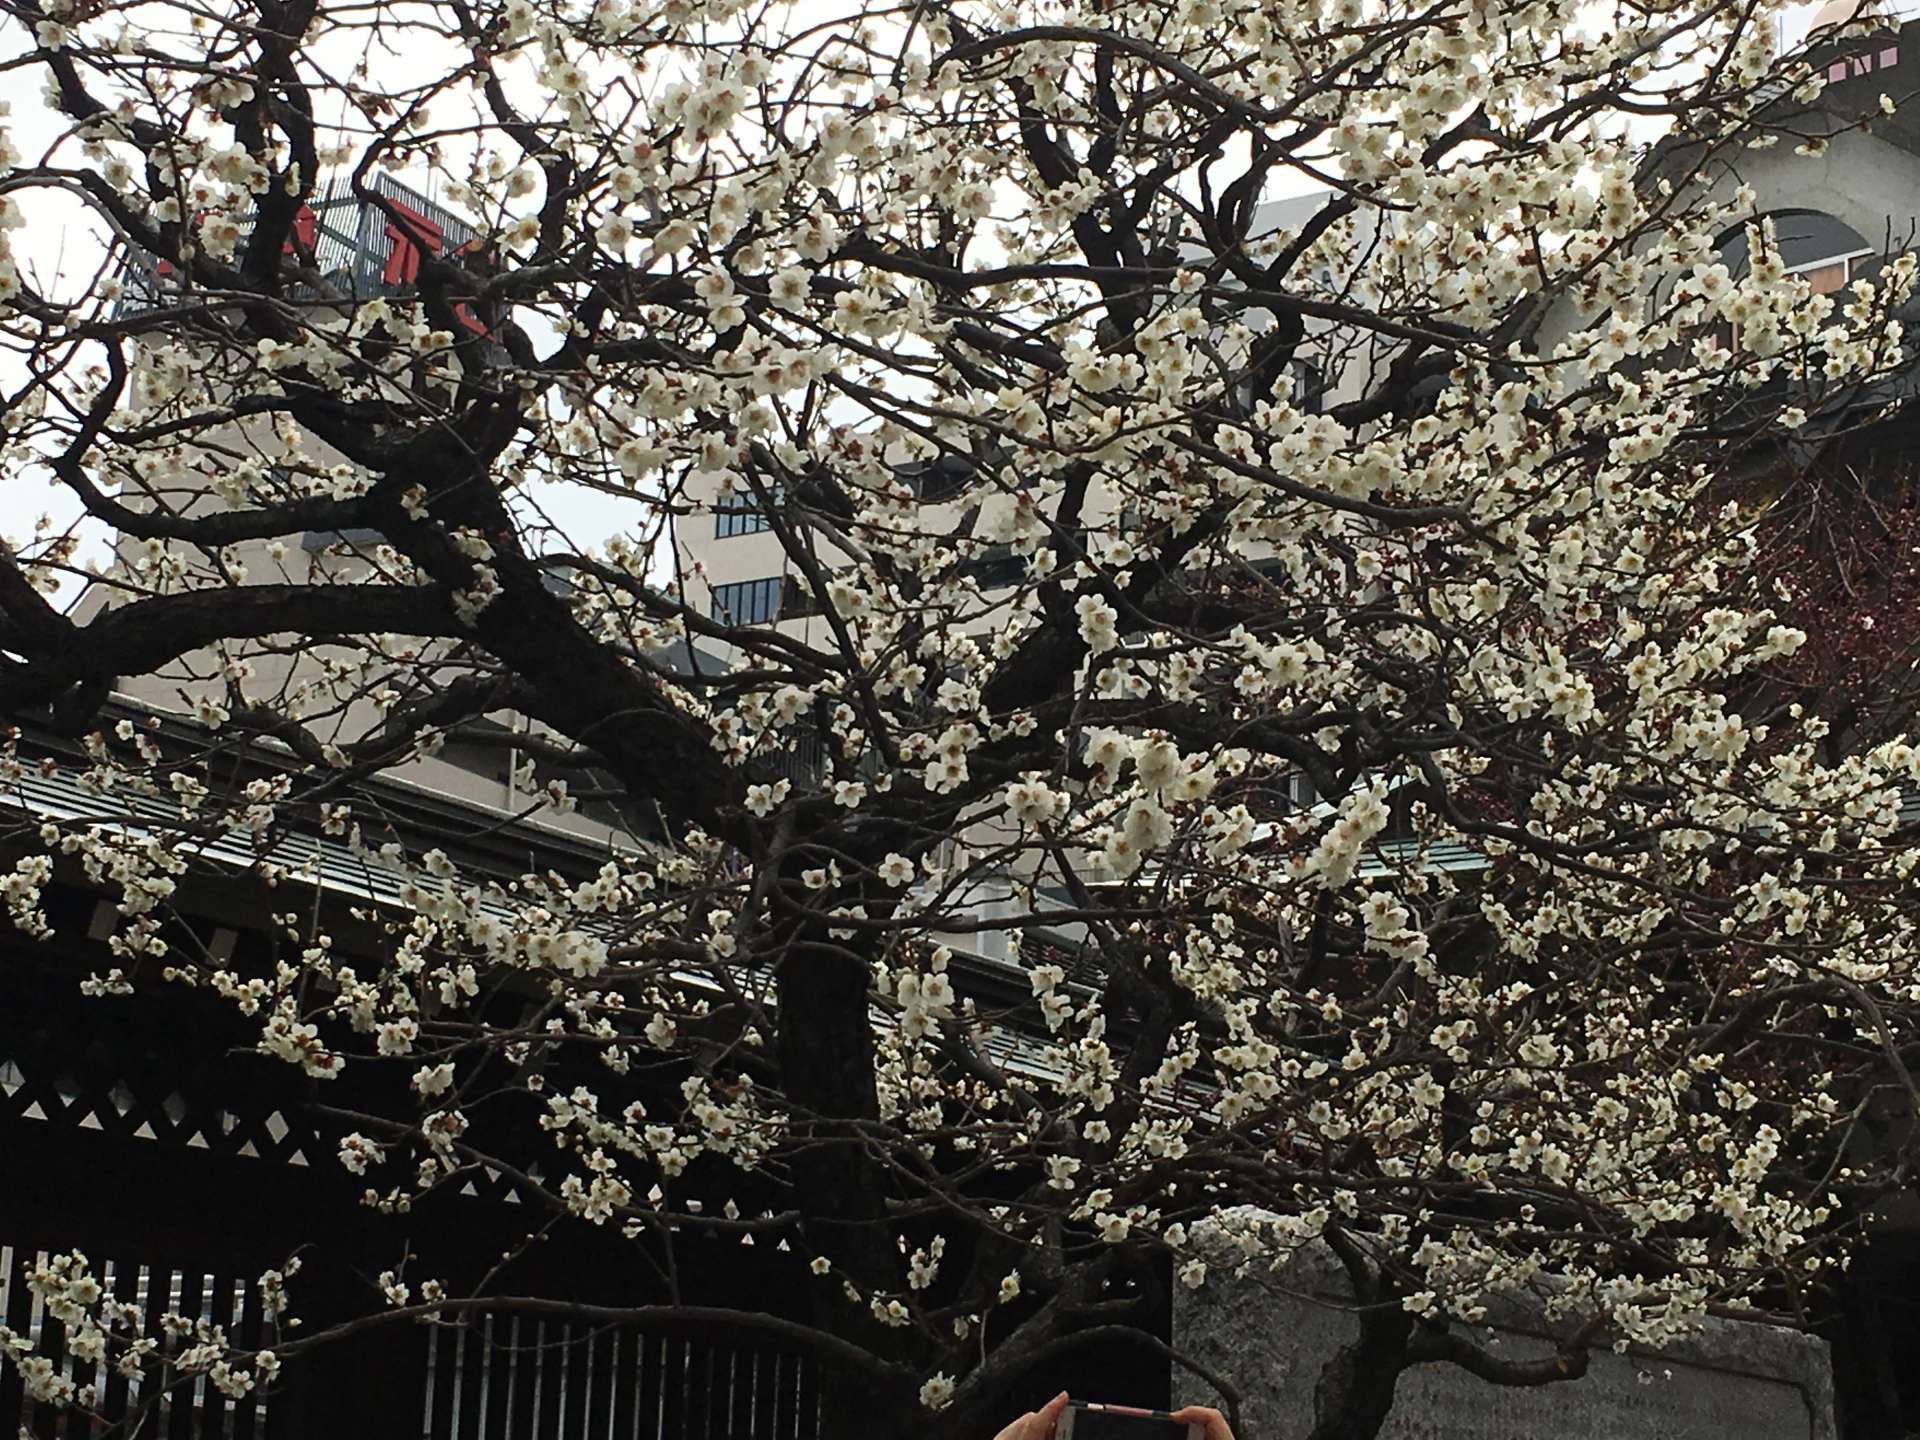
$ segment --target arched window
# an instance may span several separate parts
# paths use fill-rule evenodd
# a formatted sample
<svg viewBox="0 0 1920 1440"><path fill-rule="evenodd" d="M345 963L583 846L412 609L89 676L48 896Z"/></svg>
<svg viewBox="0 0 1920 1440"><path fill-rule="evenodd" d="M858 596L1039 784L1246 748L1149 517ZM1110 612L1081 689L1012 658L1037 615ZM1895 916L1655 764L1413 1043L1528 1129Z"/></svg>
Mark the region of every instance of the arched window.
<svg viewBox="0 0 1920 1440"><path fill-rule="evenodd" d="M1772 221L1775 243L1787 273L1804 277L1818 294L1839 291L1853 278L1855 264L1876 252L1860 233L1836 217L1817 210L1792 208L1773 211L1761 218ZM1715 246L1734 279L1745 275L1749 267L1749 225L1743 223L1722 233Z"/></svg>

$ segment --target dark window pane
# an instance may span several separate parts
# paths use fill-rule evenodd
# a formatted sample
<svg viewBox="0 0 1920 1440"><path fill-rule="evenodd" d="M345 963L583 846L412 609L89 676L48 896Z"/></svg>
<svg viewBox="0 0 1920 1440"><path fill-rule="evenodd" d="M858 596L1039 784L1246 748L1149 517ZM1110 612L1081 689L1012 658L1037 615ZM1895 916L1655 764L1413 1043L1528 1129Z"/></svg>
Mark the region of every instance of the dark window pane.
<svg viewBox="0 0 1920 1440"><path fill-rule="evenodd" d="M766 623L778 618L783 582L780 576L714 586L712 592L712 615L716 620L736 624L753 624Z"/></svg>
<svg viewBox="0 0 1920 1440"><path fill-rule="evenodd" d="M785 577L783 594L778 611L783 616L790 619L821 614L823 610L807 578L798 574L790 574Z"/></svg>
<svg viewBox="0 0 1920 1440"><path fill-rule="evenodd" d="M718 497L714 506L716 538L763 532L770 529L770 521L757 496L749 492L735 492ZM772 498L776 504L780 498L777 493Z"/></svg>
<svg viewBox="0 0 1920 1440"><path fill-rule="evenodd" d="M930 462L915 462L899 467L896 473L923 501L934 502L948 499L957 494L973 479L976 469L974 463L962 456L949 454Z"/></svg>

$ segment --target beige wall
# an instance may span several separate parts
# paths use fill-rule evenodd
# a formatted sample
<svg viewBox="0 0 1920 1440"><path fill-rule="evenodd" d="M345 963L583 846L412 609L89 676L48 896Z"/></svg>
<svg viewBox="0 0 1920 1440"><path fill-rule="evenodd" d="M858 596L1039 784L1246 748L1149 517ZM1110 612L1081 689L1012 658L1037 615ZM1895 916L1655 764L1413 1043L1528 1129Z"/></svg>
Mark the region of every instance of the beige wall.
<svg viewBox="0 0 1920 1440"><path fill-rule="evenodd" d="M129 488L119 497L130 509L148 509L158 502L189 516L217 513L231 508L215 491L212 477L219 469L249 459L266 466L286 453L269 422L255 419L205 434L189 461L200 472L156 485L150 495ZM415 759L388 771L390 778L513 816L536 804L536 797L515 788L509 777L525 756L520 751L476 747L456 761L444 755ZM247 583L354 583L378 572L373 542L308 550L297 533L280 540L285 552L276 560L271 540L252 541L225 547L228 560L245 566ZM220 654L202 649L148 674L121 677L118 692L141 705L163 712L191 714L201 697L223 699L228 689ZM300 646L296 636L239 648L252 667L241 693L268 705L284 701L322 678L321 661L327 654L347 655L340 647ZM346 744L373 732L383 713L368 700L355 698L338 707L315 696L305 701L310 731L324 742ZM526 823L599 844L631 844L623 831L577 813L542 809ZM130 596L110 576L91 585L77 600L73 615L81 624ZM115 546L119 566L144 555L145 542L124 537ZM504 712L488 717L509 730L536 729L526 717ZM309 458L325 465L338 458L313 442Z"/></svg>

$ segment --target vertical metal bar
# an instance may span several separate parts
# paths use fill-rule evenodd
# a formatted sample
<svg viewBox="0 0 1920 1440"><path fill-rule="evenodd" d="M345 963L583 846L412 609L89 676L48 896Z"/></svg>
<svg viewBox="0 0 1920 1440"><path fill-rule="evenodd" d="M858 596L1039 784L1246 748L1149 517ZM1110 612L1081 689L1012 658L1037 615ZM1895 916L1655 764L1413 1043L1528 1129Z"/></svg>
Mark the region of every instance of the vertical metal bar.
<svg viewBox="0 0 1920 1440"><path fill-rule="evenodd" d="M243 1327L245 1317L247 1286L237 1276L229 1281L228 1294L230 1309L227 1328L230 1343L240 1345L245 1343ZM224 1440L236 1440L236 1427L242 1402L240 1398L228 1397L223 1408L221 1432Z"/></svg>
<svg viewBox="0 0 1920 1440"><path fill-rule="evenodd" d="M451 1381L448 1387L450 1395L449 1440L461 1440L463 1433L461 1425L463 1393L467 1360L466 1349L469 1327L463 1322L456 1325L453 1343L454 1355Z"/></svg>
<svg viewBox="0 0 1920 1440"><path fill-rule="evenodd" d="M436 1393L439 1381L439 1356L441 1336L437 1327L429 1327L426 1345L426 1361L423 1394L423 1407L421 1419L421 1433L424 1440L435 1440L434 1418Z"/></svg>
<svg viewBox="0 0 1920 1440"><path fill-rule="evenodd" d="M497 1353L494 1344L495 1316L489 1313L481 1318L482 1354L478 1395L478 1415L475 1431L476 1440L486 1440L494 1361Z"/></svg>

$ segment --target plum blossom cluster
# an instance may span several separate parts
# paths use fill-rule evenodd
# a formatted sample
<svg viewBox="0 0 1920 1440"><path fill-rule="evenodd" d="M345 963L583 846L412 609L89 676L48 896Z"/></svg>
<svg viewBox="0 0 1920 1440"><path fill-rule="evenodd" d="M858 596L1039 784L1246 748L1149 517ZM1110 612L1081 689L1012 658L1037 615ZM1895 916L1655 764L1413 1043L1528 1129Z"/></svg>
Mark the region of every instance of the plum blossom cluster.
<svg viewBox="0 0 1920 1440"><path fill-rule="evenodd" d="M113 1369L136 1399L198 1379L236 1400L274 1382L282 1363L272 1348L247 1348L237 1345L223 1327L204 1317L184 1315L167 1303L156 1306L115 1292L111 1279L79 1251L44 1256L25 1272L26 1286L48 1319L63 1327L66 1364L41 1351L32 1338L0 1325L0 1361L17 1371L28 1398L64 1410L77 1408L92 1414L89 1402L71 1377L71 1362ZM284 1282L300 1268L296 1258L282 1270L266 1272L256 1283L262 1312L277 1324L288 1309Z"/></svg>

